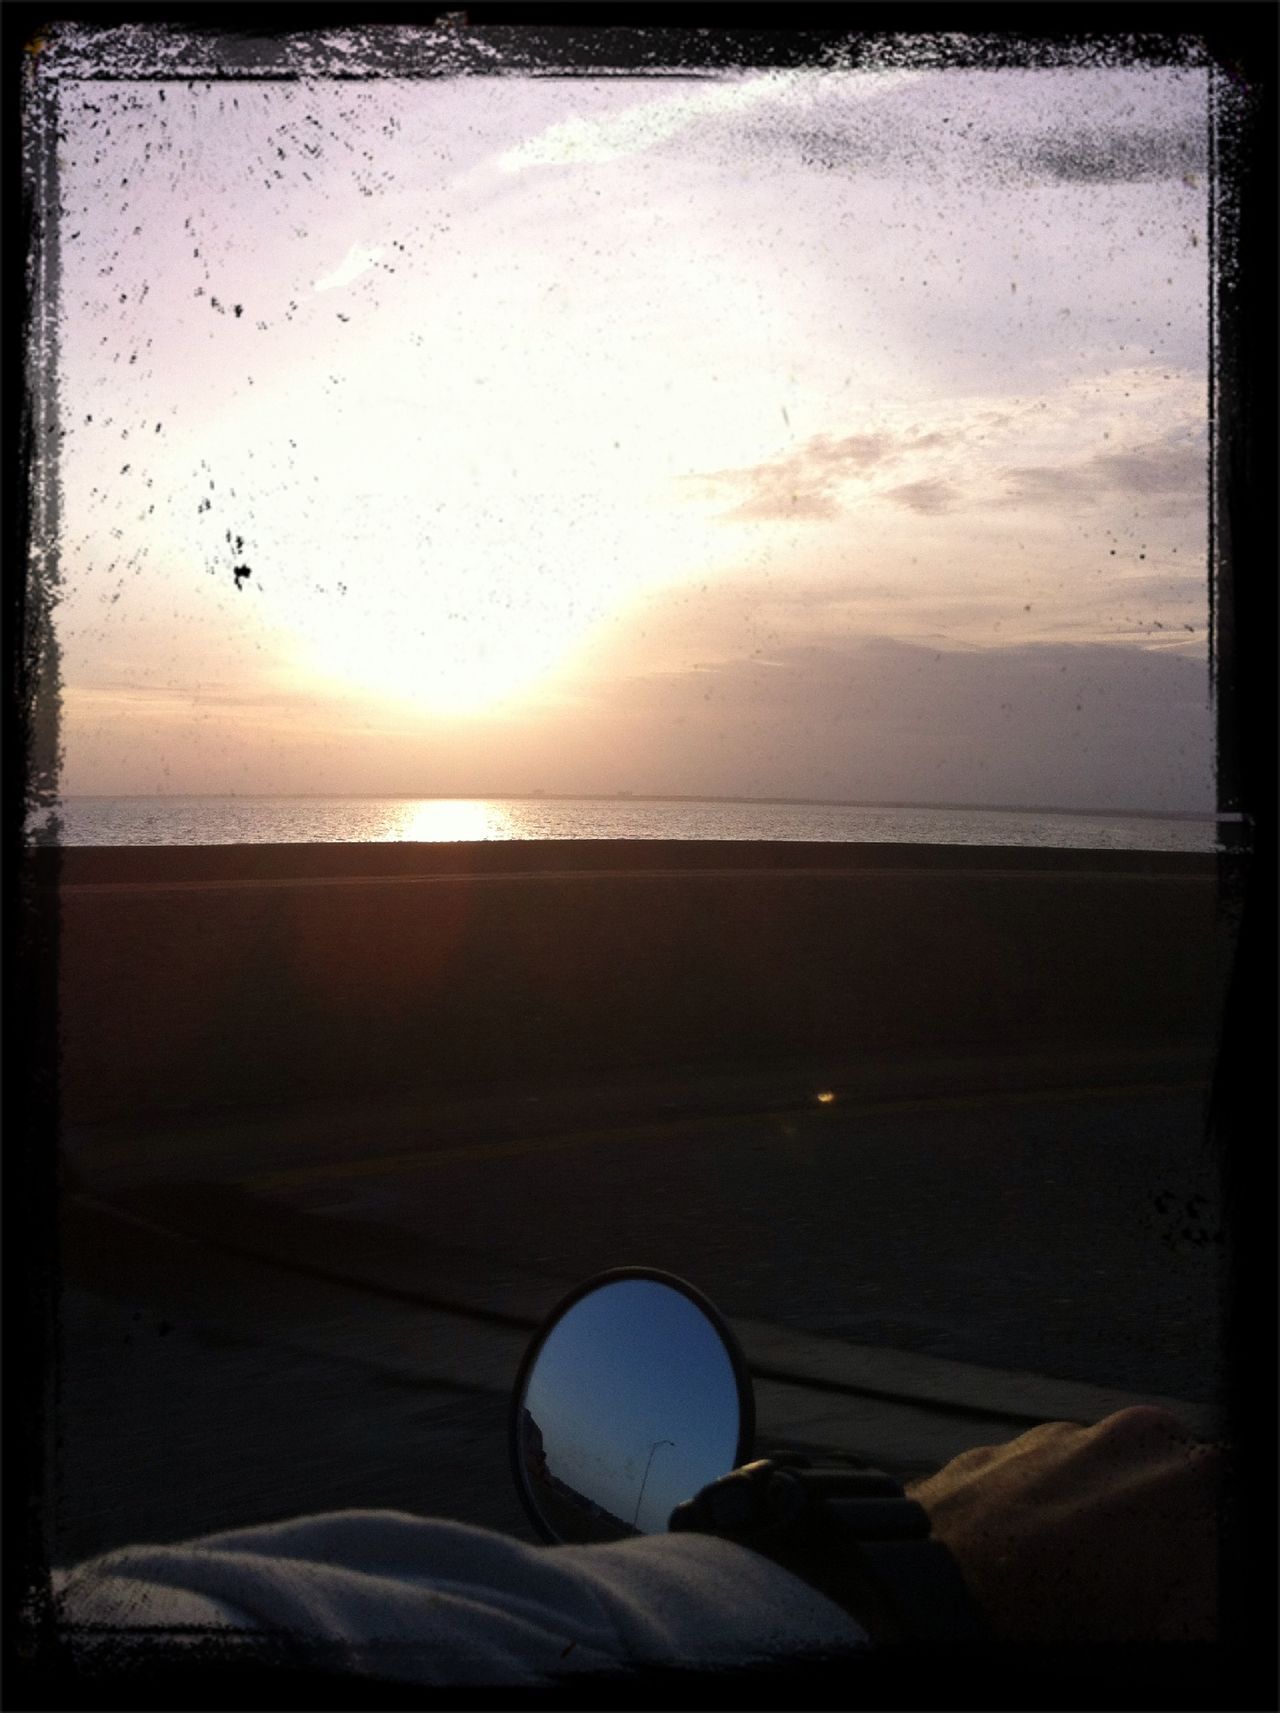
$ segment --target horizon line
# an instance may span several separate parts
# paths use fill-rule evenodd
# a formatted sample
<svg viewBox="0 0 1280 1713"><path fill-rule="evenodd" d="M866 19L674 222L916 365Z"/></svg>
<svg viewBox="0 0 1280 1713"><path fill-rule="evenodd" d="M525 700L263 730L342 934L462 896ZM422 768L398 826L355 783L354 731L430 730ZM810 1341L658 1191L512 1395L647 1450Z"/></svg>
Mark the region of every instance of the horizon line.
<svg viewBox="0 0 1280 1713"><path fill-rule="evenodd" d="M711 804L903 810L908 809L1002 813L1046 814L1230 821L1241 819L1237 812L1212 810L969 802L764 796L618 792L549 792L537 790L521 792L396 793L392 792L238 792L68 793L57 802L124 800L160 802L187 799L206 801L280 801L523 802L610 802Z"/></svg>

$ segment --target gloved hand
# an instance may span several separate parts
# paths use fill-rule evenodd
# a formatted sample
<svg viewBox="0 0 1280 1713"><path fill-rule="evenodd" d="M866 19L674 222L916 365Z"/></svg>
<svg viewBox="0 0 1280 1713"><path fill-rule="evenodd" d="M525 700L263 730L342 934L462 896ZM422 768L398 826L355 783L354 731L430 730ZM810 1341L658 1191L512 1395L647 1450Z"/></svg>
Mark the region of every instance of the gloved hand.
<svg viewBox="0 0 1280 1713"><path fill-rule="evenodd" d="M1020 1643L1209 1641L1215 1639L1217 1620L1217 1511L1222 1460L1219 1448L1196 1441L1171 1413L1145 1405L1121 1411L1088 1428L1062 1422L1042 1425L1001 1446L973 1449L955 1458L934 1475L910 1485L906 1492L930 1513L933 1535L949 1548L995 1636Z"/></svg>

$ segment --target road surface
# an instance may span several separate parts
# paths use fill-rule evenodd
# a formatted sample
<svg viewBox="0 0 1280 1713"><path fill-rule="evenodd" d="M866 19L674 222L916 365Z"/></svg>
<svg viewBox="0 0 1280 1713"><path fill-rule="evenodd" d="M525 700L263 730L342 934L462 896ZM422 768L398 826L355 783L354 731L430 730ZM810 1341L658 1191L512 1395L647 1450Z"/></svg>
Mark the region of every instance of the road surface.
<svg viewBox="0 0 1280 1713"><path fill-rule="evenodd" d="M304 1510L359 1504L435 1511L529 1535L506 1466L506 1393L528 1330L571 1282L612 1265L648 1264L689 1277L789 1373L815 1372L829 1352L849 1351L848 1373L874 1375L876 1361L918 1389L993 1371L993 1416L1023 1373L1060 1414L1051 1386L1089 1385L1213 1406L1216 1388L1221 1237L1213 1160L1203 1138L1203 1088L1168 1072L1147 1080L904 1095L821 1089L757 1110L690 1111L610 1124L598 1101L547 1116L531 1099L525 1124L440 1126L372 1112L308 1137L305 1114L83 1133L68 1140L60 1490L49 1514L60 1561L141 1537L165 1539ZM916 1465L1018 1430L1013 1421L975 1422L778 1385L760 1387L762 1429L816 1423L810 1438L915 1436Z"/></svg>

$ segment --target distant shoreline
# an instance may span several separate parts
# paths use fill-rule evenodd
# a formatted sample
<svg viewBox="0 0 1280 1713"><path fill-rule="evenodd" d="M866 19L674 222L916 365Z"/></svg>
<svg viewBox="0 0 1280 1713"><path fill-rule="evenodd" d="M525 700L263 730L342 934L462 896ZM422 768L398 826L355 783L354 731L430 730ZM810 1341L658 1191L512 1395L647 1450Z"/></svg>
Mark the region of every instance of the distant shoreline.
<svg viewBox="0 0 1280 1713"><path fill-rule="evenodd" d="M1240 820L1238 815L1204 811L1102 807L1077 808L1059 805L986 804L943 801L924 803L911 801L691 795L682 794L510 792L426 794L381 792L377 793L215 793L176 792L170 793L97 793L67 794L60 802L129 801L169 802L180 801L263 801L342 802L347 801L438 802L655 803L832 808L899 811L906 810L1125 818L1209 822Z"/></svg>

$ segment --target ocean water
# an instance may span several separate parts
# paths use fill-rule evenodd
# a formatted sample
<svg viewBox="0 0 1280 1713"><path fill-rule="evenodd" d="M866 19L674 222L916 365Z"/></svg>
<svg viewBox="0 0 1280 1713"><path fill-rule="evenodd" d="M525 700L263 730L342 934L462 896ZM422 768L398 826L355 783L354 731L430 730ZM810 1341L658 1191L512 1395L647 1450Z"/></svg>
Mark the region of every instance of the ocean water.
<svg viewBox="0 0 1280 1713"><path fill-rule="evenodd" d="M68 797L59 804L59 844L81 846L214 845L255 843L432 842L521 839L710 839L951 844L1160 851L1212 851L1218 848L1218 825L1213 817L1174 817L1127 813L671 799L538 798L174 797ZM48 842L48 834L30 829L31 842Z"/></svg>

